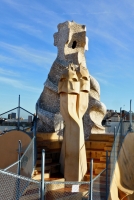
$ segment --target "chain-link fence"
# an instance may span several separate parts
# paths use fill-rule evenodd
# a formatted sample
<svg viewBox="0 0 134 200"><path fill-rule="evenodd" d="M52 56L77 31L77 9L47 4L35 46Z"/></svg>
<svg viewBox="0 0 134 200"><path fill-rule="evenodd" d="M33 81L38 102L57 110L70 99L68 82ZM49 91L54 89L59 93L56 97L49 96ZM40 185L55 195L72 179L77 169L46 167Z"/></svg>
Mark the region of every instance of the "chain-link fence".
<svg viewBox="0 0 134 200"><path fill-rule="evenodd" d="M113 177L116 165L118 158L119 152L121 148L123 140L124 140L124 138L128 132L132 131L131 127L132 125L132 121L130 121L130 125L128 127L127 132L124 132L124 125L123 127L124 120L129 113L128 113L122 118L121 119L117 128L115 126L114 131L114 141L110 155L110 157L108 161L107 171L108 171L107 177L109 180L109 187L110 189L110 185L112 182ZM109 189L108 189L107 193L108 191L108 195L109 193ZM132 114L131 112L130 115Z"/></svg>
<svg viewBox="0 0 134 200"><path fill-rule="evenodd" d="M31 178L32 172L33 174L34 166L34 142L35 138L33 138L31 142L22 156L20 160L20 164L21 168L19 169L21 169L20 174L27 177Z"/></svg>
<svg viewBox="0 0 134 200"><path fill-rule="evenodd" d="M18 161L14 163L3 170L3 171L8 172L15 173L13 174L18 174L18 167L19 161Z"/></svg>
<svg viewBox="0 0 134 200"><path fill-rule="evenodd" d="M40 199L40 183L37 181L32 180L21 176L0 170L0 199L3 200L27 200L31 199L36 200Z"/></svg>
<svg viewBox="0 0 134 200"><path fill-rule="evenodd" d="M114 135L114 142L112 147L112 151L111 151L109 163L110 177L110 183L112 180L113 174L115 167L115 166L117 159L119 151L119 149L121 145L121 131L120 133L121 127L121 122L120 122L118 127L117 130L115 128L114 132L115 130Z"/></svg>
<svg viewBox="0 0 134 200"><path fill-rule="evenodd" d="M26 150L20 159L20 161L18 161L8 167L3 170L6 171L17 174L19 173L20 175L31 178L34 168L34 148L35 136L31 141ZM19 162L20 164L20 170L19 167Z"/></svg>
<svg viewBox="0 0 134 200"><path fill-rule="evenodd" d="M96 176L93 180L92 196L92 199L95 200L106 200L106 190L108 185L109 187L109 181L110 180L106 181L106 169L104 169L100 174Z"/></svg>
<svg viewBox="0 0 134 200"><path fill-rule="evenodd" d="M63 200L61 199L70 200L81 200L83 199L88 200L89 196L89 187L90 183L88 182L67 182L54 181L50 182L45 182L45 200Z"/></svg>

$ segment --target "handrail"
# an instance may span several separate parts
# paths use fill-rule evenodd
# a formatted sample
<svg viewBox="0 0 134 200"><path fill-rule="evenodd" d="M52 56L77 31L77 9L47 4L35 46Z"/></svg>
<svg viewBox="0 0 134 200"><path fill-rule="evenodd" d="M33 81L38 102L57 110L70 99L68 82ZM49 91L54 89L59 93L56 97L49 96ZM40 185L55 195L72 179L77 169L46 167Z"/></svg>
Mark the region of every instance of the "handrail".
<svg viewBox="0 0 134 200"><path fill-rule="evenodd" d="M20 108L30 114L34 116L34 114L32 113L20 106L18 106L14 108L5 112L1 114L0 115L1 116L5 114L18 108Z"/></svg>
<svg viewBox="0 0 134 200"><path fill-rule="evenodd" d="M19 163L19 161L16 161L16 162L10 165L6 168L3 169L3 171L7 171L8 169Z"/></svg>
<svg viewBox="0 0 134 200"><path fill-rule="evenodd" d="M26 180L30 182L31 180L33 183L37 183L40 184L40 182L36 180L32 179L29 178L24 176L15 174L10 172L7 172L2 169L0 169L0 173L1 172L4 174L10 175L14 177L20 178L24 180Z"/></svg>
<svg viewBox="0 0 134 200"><path fill-rule="evenodd" d="M121 118L118 126L116 130L114 141L110 155L109 160L109 164L112 164L113 165L111 171L110 177L111 177L110 185L111 185L113 177L114 170L115 168L116 162L118 159L119 153L122 146L122 138L119 138L123 136L122 133L121 127L122 125L123 119L125 119L126 116L130 114L129 113L128 111L123 117L123 118ZM126 136L129 131L128 129L125 135L124 133L124 136ZM112 160L114 156L114 161L113 163L110 163ZM118 149L118 151L115 151L115 148L119 148ZM117 147L117 142L119 146ZM108 196L110 191L110 190L108 192ZM112 155L113 153L114 155L113 157ZM118 135L118 139L117 137ZM116 156L115 154L116 152ZM110 188L110 186L108 187Z"/></svg>
<svg viewBox="0 0 134 200"><path fill-rule="evenodd" d="M8 111L1 114L0 115L0 116L5 114L18 108L17 106L16 108L14 108Z"/></svg>
<svg viewBox="0 0 134 200"><path fill-rule="evenodd" d="M21 109L34 116L34 114L25 109L21 107L20 106Z"/></svg>

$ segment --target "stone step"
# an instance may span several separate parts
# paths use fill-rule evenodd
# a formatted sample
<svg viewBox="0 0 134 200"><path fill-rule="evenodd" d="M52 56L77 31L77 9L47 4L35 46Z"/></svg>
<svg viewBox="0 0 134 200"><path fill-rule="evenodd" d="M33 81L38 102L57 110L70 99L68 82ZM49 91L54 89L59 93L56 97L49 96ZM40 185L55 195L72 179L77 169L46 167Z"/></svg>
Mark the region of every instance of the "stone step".
<svg viewBox="0 0 134 200"><path fill-rule="evenodd" d="M52 141L48 140L45 141L46 140L37 142L37 147L40 148L38 147L43 148L44 147L45 149L45 147L49 149L49 150L54 149L61 149L62 141L58 141L56 140Z"/></svg>
<svg viewBox="0 0 134 200"><path fill-rule="evenodd" d="M85 141L85 143L86 149L90 149L88 148L95 149L99 149L97 150L102 149L104 149L104 147L108 147L106 146L111 147L112 147L113 143L112 142L102 141Z"/></svg>
<svg viewBox="0 0 134 200"><path fill-rule="evenodd" d="M48 140L61 140L64 138L61 136L57 135L57 133L56 132L52 133L43 133L37 132L37 141Z"/></svg>
<svg viewBox="0 0 134 200"><path fill-rule="evenodd" d="M52 158L45 158L45 164L52 163ZM41 159L37 159L36 164L37 165L42 163Z"/></svg>
<svg viewBox="0 0 134 200"><path fill-rule="evenodd" d="M105 147L104 148L105 151L110 151L111 153L112 147L107 146Z"/></svg>
<svg viewBox="0 0 134 200"><path fill-rule="evenodd" d="M41 173L38 174L33 176L32 179L37 180L35 181L40 181L41 179ZM44 176L44 180L51 178L50 177L50 173L45 173Z"/></svg>
<svg viewBox="0 0 134 200"><path fill-rule="evenodd" d="M97 182L101 182L99 181L104 182L106 181L106 171L105 171L94 181ZM84 181L90 181L90 172L87 172L84 177ZM96 175L94 171L93 174L93 179L97 177L98 175L97 173ZM108 180L110 180L110 172L108 175ZM102 170L103 170L103 169L102 168Z"/></svg>
<svg viewBox="0 0 134 200"><path fill-rule="evenodd" d="M35 172L35 174L32 176L32 179L39 181L41 180L41 172L39 172L37 171L37 173ZM50 178L50 170L47 170L45 171L44 178L45 180ZM36 170L35 170L36 171Z"/></svg>
<svg viewBox="0 0 134 200"><path fill-rule="evenodd" d="M48 151L45 153L45 158L51 158L53 154L55 157L55 154L59 154L60 157L60 151L62 150L58 149L52 149ZM37 159L41 158L42 156L42 152L40 151L41 152L37 152Z"/></svg>
<svg viewBox="0 0 134 200"><path fill-rule="evenodd" d="M98 159L94 159L93 162L93 170L95 170L97 168L106 168L106 162L101 161ZM90 159L88 159L87 162L87 168L90 169Z"/></svg>
<svg viewBox="0 0 134 200"><path fill-rule="evenodd" d="M99 159L101 157L106 156L106 151L103 149L97 150L99 149L86 149L86 152L87 158L92 158ZM109 157L110 156L110 152L108 152Z"/></svg>
<svg viewBox="0 0 134 200"><path fill-rule="evenodd" d="M65 186L65 179L64 178L60 178L56 179L58 178L53 179L55 178L51 179L48 180L49 184L47 184L47 180L46 179L45 190L46 194L49 190L50 192L54 190L58 190L64 188ZM58 184L59 183L56 184L52 182L62 182Z"/></svg>
<svg viewBox="0 0 134 200"><path fill-rule="evenodd" d="M95 174L97 175L101 173L104 169L105 168L98 168L96 169L95 170ZM110 170L111 172L110 167L109 165L109 167L108 171L108 175L110 175ZM107 174L106 173L106 172L107 171L103 172L103 175Z"/></svg>
<svg viewBox="0 0 134 200"><path fill-rule="evenodd" d="M114 142L114 136L113 138L109 138L108 142L109 141L110 142Z"/></svg>
<svg viewBox="0 0 134 200"><path fill-rule="evenodd" d="M106 157L100 157L100 161L106 162Z"/></svg>
<svg viewBox="0 0 134 200"><path fill-rule="evenodd" d="M37 148L41 147L45 147L46 145L46 149L49 145L53 145L57 143L63 144L62 143L62 141L56 140L51 140L53 141L49 140L51 141L47 140L45 140L37 142Z"/></svg>
<svg viewBox="0 0 134 200"><path fill-rule="evenodd" d="M101 173L104 169L105 168L98 168L96 169L95 170L95 174L97 175Z"/></svg>
<svg viewBox="0 0 134 200"><path fill-rule="evenodd" d="M59 171L60 169L60 164L58 163L49 163L51 164L46 164L45 166L45 170L49 170L52 172L50 173L55 173ZM39 172L41 172L41 165L36 165L36 170Z"/></svg>
<svg viewBox="0 0 134 200"><path fill-rule="evenodd" d="M112 139L114 139L114 135L112 134L90 134L89 139L87 140L92 141L93 139L93 141L97 140L98 141L108 141Z"/></svg>

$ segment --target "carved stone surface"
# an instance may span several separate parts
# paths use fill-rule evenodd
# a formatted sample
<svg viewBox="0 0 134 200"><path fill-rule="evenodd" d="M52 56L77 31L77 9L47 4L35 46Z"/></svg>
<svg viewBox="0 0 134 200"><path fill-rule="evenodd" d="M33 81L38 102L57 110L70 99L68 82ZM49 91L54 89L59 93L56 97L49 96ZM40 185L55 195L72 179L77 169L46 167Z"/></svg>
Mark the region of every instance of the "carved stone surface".
<svg viewBox="0 0 134 200"><path fill-rule="evenodd" d="M61 134L64 126L62 117L58 118L56 117L60 115L60 98L58 92L58 83L62 74L66 67L68 67L71 62L75 65L81 65L86 68L86 61L84 52L87 48L86 28L85 25L76 24L75 22L71 22L67 21L58 25L58 32L54 34L54 45L58 47L58 52L57 57L52 66L48 75L48 77L44 85L44 89L39 98L37 103L38 107L38 115L39 119L37 127L37 131L42 132L52 132L56 131L61 133L58 134ZM100 102L100 88L98 82L90 75L90 88L89 103L88 108L83 118L84 130L85 138L88 138L90 133L104 133L105 131L104 127L102 127L101 122L106 112L106 108L104 104ZM59 123L59 126L56 126L54 125Z"/></svg>
<svg viewBox="0 0 134 200"><path fill-rule="evenodd" d="M58 91L60 95L60 110L63 117L65 121L65 129L64 134L61 151L61 156L60 160L61 166L61 171L64 175L66 181L81 181L84 177L84 176L87 171L87 163L85 145L83 129L83 125L82 118L87 109L88 105L88 99L89 101L88 95L90 88L89 75L88 70L80 65L77 69L74 65L70 65L63 73L60 80L58 88Z"/></svg>

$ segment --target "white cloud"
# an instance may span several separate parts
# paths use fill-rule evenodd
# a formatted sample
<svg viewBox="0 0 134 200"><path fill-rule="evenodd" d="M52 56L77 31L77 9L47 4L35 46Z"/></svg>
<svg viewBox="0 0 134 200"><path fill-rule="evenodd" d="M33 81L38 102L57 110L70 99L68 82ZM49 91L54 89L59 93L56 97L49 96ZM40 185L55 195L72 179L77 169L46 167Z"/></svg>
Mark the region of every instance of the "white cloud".
<svg viewBox="0 0 134 200"><path fill-rule="evenodd" d="M10 76L19 76L19 74L20 73L16 72L2 68L1 66L0 69L0 74Z"/></svg>
<svg viewBox="0 0 134 200"><path fill-rule="evenodd" d="M15 56L16 56L17 59L21 59L25 64L25 62L29 63L33 63L41 67L45 67L46 64L52 64L56 57L56 55L57 54L46 51L40 51L32 48L24 47L15 45L7 44L9 43L0 42L0 47L1 47L5 49ZM47 69L49 68L47 67L46 67Z"/></svg>
<svg viewBox="0 0 134 200"><path fill-rule="evenodd" d="M128 51L129 51L129 50L126 45L124 41L124 43L120 40L113 36L107 32L105 31L106 32L99 30L101 29L91 29L90 27L89 31L91 31L101 37L102 37L108 41L110 41L110 42L115 44L115 45L120 47Z"/></svg>
<svg viewBox="0 0 134 200"><path fill-rule="evenodd" d="M35 87L32 87L23 82L19 80L5 77L1 76L0 77L0 82L11 86L15 88L18 88L22 90L26 90L34 92L40 92L40 89Z"/></svg>
<svg viewBox="0 0 134 200"><path fill-rule="evenodd" d="M36 28L32 25L30 25L22 23L13 23L12 21L11 25L16 29L16 28L22 31L23 31L28 34L38 38L45 41L45 38L41 29L38 29L36 26Z"/></svg>
<svg viewBox="0 0 134 200"><path fill-rule="evenodd" d="M106 79L98 77L99 76L95 76L96 80L101 83L105 85L111 85Z"/></svg>

